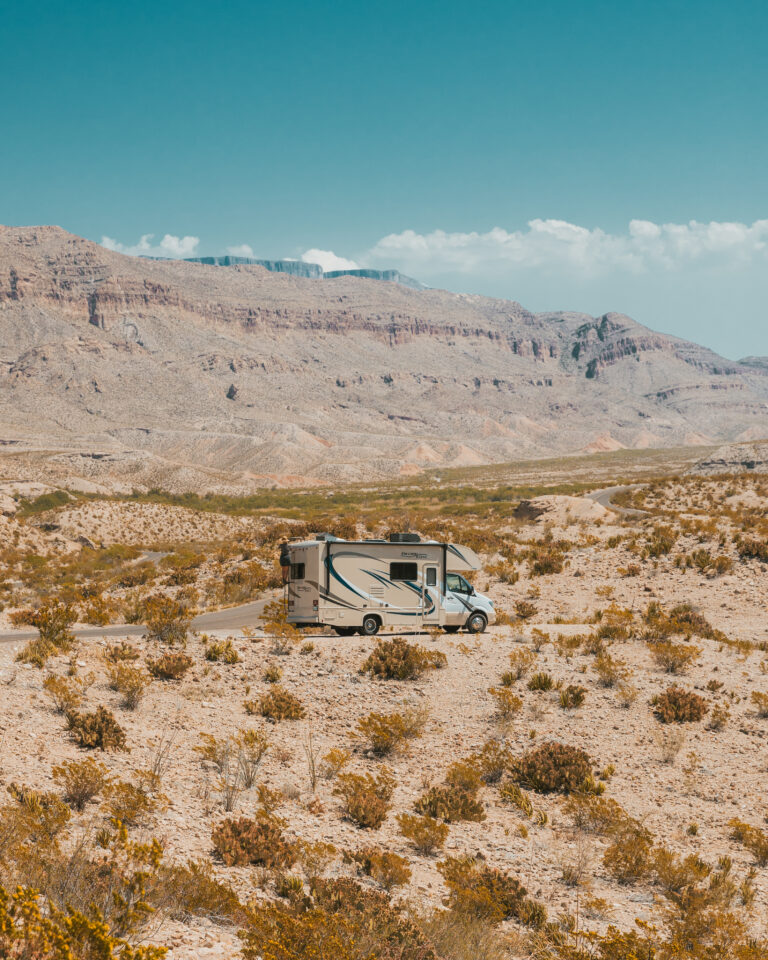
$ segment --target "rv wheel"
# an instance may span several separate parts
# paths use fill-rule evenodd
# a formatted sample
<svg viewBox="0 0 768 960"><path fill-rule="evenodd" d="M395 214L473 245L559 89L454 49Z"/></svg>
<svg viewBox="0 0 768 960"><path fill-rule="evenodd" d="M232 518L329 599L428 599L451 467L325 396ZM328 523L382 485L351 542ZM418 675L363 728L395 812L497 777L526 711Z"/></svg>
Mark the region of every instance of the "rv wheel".
<svg viewBox="0 0 768 960"><path fill-rule="evenodd" d="M380 623L377 617L370 615L364 618L362 625L362 632L364 635L371 636L376 635L380 627Z"/></svg>
<svg viewBox="0 0 768 960"><path fill-rule="evenodd" d="M445 632L451 634L459 632L460 626L458 625L448 625L443 628Z"/></svg>
<svg viewBox="0 0 768 960"><path fill-rule="evenodd" d="M336 626L333 628L337 635L347 637L352 636L356 632L354 627L348 627Z"/></svg>
<svg viewBox="0 0 768 960"><path fill-rule="evenodd" d="M483 633L487 625L487 620L483 613L478 612L474 612L468 619L466 623L466 628L469 633Z"/></svg>

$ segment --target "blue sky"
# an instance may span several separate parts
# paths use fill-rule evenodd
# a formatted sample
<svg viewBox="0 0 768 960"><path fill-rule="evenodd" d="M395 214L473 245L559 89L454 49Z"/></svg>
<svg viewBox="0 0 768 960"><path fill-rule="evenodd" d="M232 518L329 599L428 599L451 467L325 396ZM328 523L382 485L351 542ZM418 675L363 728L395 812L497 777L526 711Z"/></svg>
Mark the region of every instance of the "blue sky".
<svg viewBox="0 0 768 960"><path fill-rule="evenodd" d="M768 6L755 2L509 2L273 3L41 2L3 6L0 85L3 107L0 140L0 223L51 223L128 251L147 248L177 255L251 249L257 257L294 256L398 267L433 285L515 299L532 309L618 310L653 327L703 342L730 357L768 353L768 110Z"/></svg>

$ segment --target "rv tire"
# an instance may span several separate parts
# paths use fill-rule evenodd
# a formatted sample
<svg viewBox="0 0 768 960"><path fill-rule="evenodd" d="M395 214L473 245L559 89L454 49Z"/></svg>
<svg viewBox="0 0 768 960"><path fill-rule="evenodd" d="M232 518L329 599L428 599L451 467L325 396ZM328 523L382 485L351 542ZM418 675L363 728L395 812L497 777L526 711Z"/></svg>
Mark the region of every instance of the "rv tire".
<svg viewBox="0 0 768 960"><path fill-rule="evenodd" d="M460 629L460 625L447 625L443 628L446 633L452 634L457 633Z"/></svg>
<svg viewBox="0 0 768 960"><path fill-rule="evenodd" d="M469 633L481 633L485 631L487 624L487 619L483 613L479 612L475 612L471 614L466 623L466 628Z"/></svg>
<svg viewBox="0 0 768 960"><path fill-rule="evenodd" d="M337 635L346 637L354 635L356 631L355 627L338 626L334 626L333 628Z"/></svg>
<svg viewBox="0 0 768 960"><path fill-rule="evenodd" d="M377 634L381 625L379 618L373 615L368 615L363 620L361 632L363 635L372 636Z"/></svg>

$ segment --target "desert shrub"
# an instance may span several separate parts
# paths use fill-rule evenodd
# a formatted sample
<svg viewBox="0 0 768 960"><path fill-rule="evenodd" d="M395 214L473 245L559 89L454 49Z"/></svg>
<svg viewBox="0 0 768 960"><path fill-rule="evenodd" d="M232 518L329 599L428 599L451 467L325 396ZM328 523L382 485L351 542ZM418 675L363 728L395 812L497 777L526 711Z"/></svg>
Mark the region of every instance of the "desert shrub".
<svg viewBox="0 0 768 960"><path fill-rule="evenodd" d="M474 794L479 790L482 785L482 780L478 766L471 760L458 760L449 765L447 769L444 781L446 785Z"/></svg>
<svg viewBox="0 0 768 960"><path fill-rule="evenodd" d="M734 817L729 822L732 832L732 837L746 848L754 857L759 866L764 867L768 864L768 833L760 828L751 825Z"/></svg>
<svg viewBox="0 0 768 960"><path fill-rule="evenodd" d="M450 823L462 821L482 822L487 818L482 804L473 793L459 786L447 784L430 787L424 795L416 802L415 807L417 813Z"/></svg>
<svg viewBox="0 0 768 960"><path fill-rule="evenodd" d="M126 750L126 737L124 731L117 722L113 714L103 706L99 706L94 712L86 713L70 712L67 716L68 729L78 746L89 749L112 750Z"/></svg>
<svg viewBox="0 0 768 960"><path fill-rule="evenodd" d="M109 686L121 694L122 698L121 703L126 709L133 710L137 708L144 696L150 681L149 676L141 669L126 663L119 663L109 671Z"/></svg>
<svg viewBox="0 0 768 960"><path fill-rule="evenodd" d="M570 794L563 803L563 812L570 817L575 827L588 833L592 833L602 836L608 836L637 824L631 819L621 806L613 799L582 792L576 792Z"/></svg>
<svg viewBox="0 0 768 960"><path fill-rule="evenodd" d="M280 686L276 685L262 696L258 702L259 713L264 717L275 722L283 720L294 720L301 719L306 715L306 711L300 700L293 694Z"/></svg>
<svg viewBox="0 0 768 960"><path fill-rule="evenodd" d="M750 698L756 709L760 718L768 718L768 693L757 691L753 691Z"/></svg>
<svg viewBox="0 0 768 960"><path fill-rule="evenodd" d="M282 669L276 664L269 664L265 669L262 676L263 681L270 684L279 683L282 678Z"/></svg>
<svg viewBox="0 0 768 960"><path fill-rule="evenodd" d="M311 882L311 895L284 905L261 901L249 910L248 922L242 935L244 940L243 960L371 960L375 957L384 960L438 960L436 953L414 922L402 915L401 908L391 903L386 893L363 887L350 878L326 880L315 877Z"/></svg>
<svg viewBox="0 0 768 960"><path fill-rule="evenodd" d="M83 810L88 802L100 793L109 782L109 775L106 766L92 758L87 758L83 760L73 760L65 761L60 765L53 767L52 774L54 781L63 788L63 795L65 802L79 811Z"/></svg>
<svg viewBox="0 0 768 960"><path fill-rule="evenodd" d="M561 792L566 794L581 788L592 775L591 761L588 755L581 749L554 741L550 741L528 751L515 762L514 779L520 784L541 793Z"/></svg>
<svg viewBox="0 0 768 960"><path fill-rule="evenodd" d="M544 906L528 898L527 891L518 880L501 871L468 857L449 857L437 865L449 891L448 904L453 911L497 923L512 919L536 928L543 926L546 921L546 911Z"/></svg>
<svg viewBox="0 0 768 960"><path fill-rule="evenodd" d="M146 666L151 676L158 680L171 681L182 679L193 663L192 658L181 652L168 651L155 658L147 657Z"/></svg>
<svg viewBox="0 0 768 960"><path fill-rule="evenodd" d="M358 722L356 737L366 742L371 752L377 756L384 756L403 749L408 742L421 736L428 717L428 710L424 708L409 708L400 713L382 714L373 712Z"/></svg>
<svg viewBox="0 0 768 960"><path fill-rule="evenodd" d="M411 878L412 873L405 858L397 854L371 846L352 852L344 852L344 863L356 863L363 874L370 877L381 884L387 891L407 883Z"/></svg>
<svg viewBox="0 0 768 960"><path fill-rule="evenodd" d="M762 540L756 537L739 537L736 543L738 553L741 559L756 559L768 564L768 540Z"/></svg>
<svg viewBox="0 0 768 960"><path fill-rule="evenodd" d="M293 865L297 855L293 845L285 839L279 826L274 820L264 817L257 820L242 818L224 820L214 828L212 836L215 851L227 866L259 865L272 869L284 869Z"/></svg>
<svg viewBox="0 0 768 960"><path fill-rule="evenodd" d="M246 789L250 789L254 785L257 773L263 759L270 747L270 740L266 733L261 730L246 729L239 731L235 738L235 742L237 749L237 761L243 784Z"/></svg>
<svg viewBox="0 0 768 960"><path fill-rule="evenodd" d="M560 691L559 698L559 704L562 709L567 710L578 708L583 705L586 694L586 689L579 685L570 684Z"/></svg>
<svg viewBox="0 0 768 960"><path fill-rule="evenodd" d="M89 916L70 906L60 910L53 903L42 901L37 890L19 885L12 894L0 884L0 956L22 960L58 960L71 957L109 960L162 960L168 948L156 946L133 946L116 935L97 910Z"/></svg>
<svg viewBox="0 0 768 960"><path fill-rule="evenodd" d="M505 687L497 688L491 687L488 691L494 699L496 703L496 712L498 717L503 720L508 720L522 709L523 704L522 700Z"/></svg>
<svg viewBox="0 0 768 960"><path fill-rule="evenodd" d="M526 554L526 558L529 562L530 577L561 573L564 566L568 544L561 542L545 541L531 547Z"/></svg>
<svg viewBox="0 0 768 960"><path fill-rule="evenodd" d="M658 558L665 555L669 554L677 539L678 535L676 531L669 527L663 526L658 526L653 529L642 552L644 557Z"/></svg>
<svg viewBox="0 0 768 960"><path fill-rule="evenodd" d="M229 665L232 665L240 662L239 654L233 645L231 639L227 639L222 641L213 641L206 645L205 650L205 659L211 662L222 662Z"/></svg>
<svg viewBox="0 0 768 960"><path fill-rule="evenodd" d="M510 748L498 740L488 740L480 750L470 756L469 760L478 770L483 781L489 784L497 783L509 768L513 758Z"/></svg>
<svg viewBox="0 0 768 960"><path fill-rule="evenodd" d="M618 684L628 676L628 671L624 662L619 659L613 657L606 652L600 652L596 657L593 666L602 687L610 688Z"/></svg>
<svg viewBox="0 0 768 960"><path fill-rule="evenodd" d="M343 799L344 816L363 829L378 829L384 821L390 808L395 782L388 770L383 769L376 778L370 774L342 774L338 776L333 793Z"/></svg>
<svg viewBox="0 0 768 960"><path fill-rule="evenodd" d="M621 884L631 884L647 878L651 874L653 863L652 856L653 842L651 834L644 828L636 824L631 824L615 832L613 841L607 848L603 856L603 863L609 873Z"/></svg>
<svg viewBox="0 0 768 960"><path fill-rule="evenodd" d="M53 704L58 713L65 714L77 709L83 703L83 686L79 679L58 676L50 673L43 682L43 689Z"/></svg>
<svg viewBox="0 0 768 960"><path fill-rule="evenodd" d="M535 616L538 612L538 608L531 602L524 599L515 601L514 606L516 616L521 620L525 621Z"/></svg>
<svg viewBox="0 0 768 960"><path fill-rule="evenodd" d="M111 664L134 661L139 658L139 652L136 647L124 640L118 643L108 644L104 652L104 660Z"/></svg>
<svg viewBox="0 0 768 960"><path fill-rule="evenodd" d="M398 815L397 820L400 827L400 833L411 842L417 851L425 855L431 855L434 851L442 848L449 833L448 825L433 817L403 813Z"/></svg>
<svg viewBox="0 0 768 960"><path fill-rule="evenodd" d="M149 597L143 602L142 621L147 629L147 638L171 645L178 643L184 646L191 621L191 616L188 605L182 600L176 599L162 595L154 595Z"/></svg>
<svg viewBox="0 0 768 960"><path fill-rule="evenodd" d="M146 821L156 810L157 802L140 786L124 781L117 781L106 786L103 791L105 799L104 806L105 813L114 820L124 824L129 827L136 826Z"/></svg>
<svg viewBox="0 0 768 960"><path fill-rule="evenodd" d="M351 753L341 748L331 748L322 758L320 768L320 774L323 779L330 780L334 779L348 763L351 758Z"/></svg>
<svg viewBox="0 0 768 960"><path fill-rule="evenodd" d="M361 668L361 672L366 672L375 677L401 680L414 679L429 669L441 669L447 662L446 655L438 651L431 651L417 644L411 644L401 637L395 637L391 640L380 640Z"/></svg>
<svg viewBox="0 0 768 960"><path fill-rule="evenodd" d="M709 719L706 725L708 730L718 731L724 728L727 724L730 718L730 710L727 704L716 704L713 708L710 714Z"/></svg>
<svg viewBox="0 0 768 960"><path fill-rule="evenodd" d="M506 782L500 789L500 795L502 800L513 805L523 813L526 817L532 817L534 812L533 804L528 794L523 791L515 782Z"/></svg>
<svg viewBox="0 0 768 960"><path fill-rule="evenodd" d="M683 673L697 659L702 649L694 645L678 643L666 640L660 640L650 644L649 648L652 656L657 665L667 673L678 674Z"/></svg>
<svg viewBox="0 0 768 960"><path fill-rule="evenodd" d="M183 865L172 865L162 871L162 884L171 902L169 909L170 917L186 922L193 917L204 917L215 923L241 923L245 920L246 912L234 890L228 885L216 879L208 862L191 860Z"/></svg>
<svg viewBox="0 0 768 960"><path fill-rule="evenodd" d="M535 652L529 648L522 647L511 652L509 656L511 677L515 680L520 680L526 675L536 661L537 657Z"/></svg>
<svg viewBox="0 0 768 960"><path fill-rule="evenodd" d="M30 663L42 669L49 657L56 654L66 652L72 648L75 638L70 629L77 619L77 614L74 606L55 600L47 600L33 613L28 618L28 622L39 630L39 637L29 642L16 657L18 661Z"/></svg>
<svg viewBox="0 0 768 960"><path fill-rule="evenodd" d="M699 721L707 712L708 706L705 700L694 692L673 685L653 699L654 714L661 723L678 723Z"/></svg>
<svg viewBox="0 0 768 960"><path fill-rule="evenodd" d="M530 677L527 686L530 691L547 692L553 688L554 682L550 674L543 672L537 672Z"/></svg>

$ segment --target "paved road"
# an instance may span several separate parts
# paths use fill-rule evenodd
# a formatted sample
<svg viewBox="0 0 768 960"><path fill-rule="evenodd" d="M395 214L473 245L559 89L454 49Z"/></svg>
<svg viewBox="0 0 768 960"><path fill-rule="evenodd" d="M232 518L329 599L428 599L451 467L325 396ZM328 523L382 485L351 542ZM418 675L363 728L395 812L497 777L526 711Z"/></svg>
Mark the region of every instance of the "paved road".
<svg viewBox="0 0 768 960"><path fill-rule="evenodd" d="M239 606L201 614L193 619L192 628L200 632L219 630L235 631L245 626L254 626L261 615L264 607L274 596L270 596ZM146 632L142 625L132 624L112 624L103 627L91 626L75 629L76 636L84 638L92 637L141 636ZM0 643L26 641L34 638L38 635L36 630L19 630L0 633Z"/></svg>
<svg viewBox="0 0 768 960"><path fill-rule="evenodd" d="M587 498L592 499L604 507L628 518L639 518L647 515L646 511L638 510L622 507L613 503L613 497L619 493L628 490L633 490L645 485L638 482L638 484L613 486L590 492L585 495Z"/></svg>

